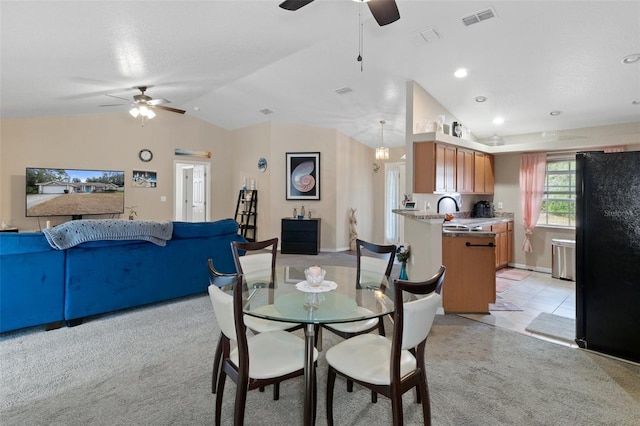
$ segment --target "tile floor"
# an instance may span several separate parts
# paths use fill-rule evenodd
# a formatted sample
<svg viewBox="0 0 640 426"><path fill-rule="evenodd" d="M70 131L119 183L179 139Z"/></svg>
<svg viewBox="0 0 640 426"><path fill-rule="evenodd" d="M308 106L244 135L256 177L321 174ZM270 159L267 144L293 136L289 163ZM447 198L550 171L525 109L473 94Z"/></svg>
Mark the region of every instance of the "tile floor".
<svg viewBox="0 0 640 426"><path fill-rule="evenodd" d="M538 338L571 347L577 347L576 343L571 344L565 341L550 338L526 331L525 328L539 313L544 312L575 319L575 282L553 278L547 273L528 271L532 274L520 281L513 281L513 286L498 294L504 299L520 307L523 311L490 311L490 315L476 314L465 314L461 316L499 327L509 329Z"/></svg>

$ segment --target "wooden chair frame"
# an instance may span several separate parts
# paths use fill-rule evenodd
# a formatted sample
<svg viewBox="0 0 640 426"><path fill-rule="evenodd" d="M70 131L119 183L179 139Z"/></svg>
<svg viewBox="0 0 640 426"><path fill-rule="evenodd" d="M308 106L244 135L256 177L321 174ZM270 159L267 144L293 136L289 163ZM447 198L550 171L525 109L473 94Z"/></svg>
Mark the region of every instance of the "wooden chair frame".
<svg viewBox="0 0 640 426"><path fill-rule="evenodd" d="M445 269L443 265L436 274L428 280L423 282L414 282L396 279L394 281L394 292L395 310L393 315L394 319L394 331L391 348L390 371L391 376L389 385L377 385L356 380L343 374L330 365L328 371L326 400L327 420L329 426L333 426L333 391L335 383L336 375L340 375L369 389L376 394L381 394L391 399L393 426L403 426L402 395L408 390L416 388L418 402L422 402L424 425L431 425L431 411L425 361L425 354L426 338L417 345L412 352L416 358L416 369L404 377L400 377L400 360L402 349L402 340L404 324L404 314L403 291L416 295L426 295L433 292L440 293L444 279Z"/></svg>

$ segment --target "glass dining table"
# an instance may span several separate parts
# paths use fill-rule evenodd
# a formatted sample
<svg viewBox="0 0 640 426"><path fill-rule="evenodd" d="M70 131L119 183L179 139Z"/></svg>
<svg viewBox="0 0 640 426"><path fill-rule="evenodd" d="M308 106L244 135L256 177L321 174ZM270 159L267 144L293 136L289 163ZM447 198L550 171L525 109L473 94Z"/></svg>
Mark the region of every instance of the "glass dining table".
<svg viewBox="0 0 640 426"><path fill-rule="evenodd" d="M315 329L317 325L357 321L380 317L393 312L394 304L392 298L392 280L380 273L361 270L359 284L356 286L357 272L356 267L332 266L321 266L326 272L323 283L318 286L311 286L305 281L304 266L277 266L275 271L267 270L245 274L244 278L246 286L243 296L245 302L243 306L244 313L256 317L270 320L305 324L305 348L304 371L305 388L304 409L304 425L311 425L315 423L314 402L315 365L314 360Z"/></svg>

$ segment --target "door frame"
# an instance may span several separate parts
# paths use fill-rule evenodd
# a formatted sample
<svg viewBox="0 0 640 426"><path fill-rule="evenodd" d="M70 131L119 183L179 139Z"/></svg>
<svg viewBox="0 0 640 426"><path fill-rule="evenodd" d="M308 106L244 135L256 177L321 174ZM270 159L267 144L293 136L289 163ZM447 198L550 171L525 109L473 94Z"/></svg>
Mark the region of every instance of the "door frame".
<svg viewBox="0 0 640 426"><path fill-rule="evenodd" d="M190 161L181 159L179 160L174 160L174 194L173 217L175 221L187 221L187 219L183 217L182 209L183 193L183 169L188 168L194 168L198 166L203 166L205 170L205 188L204 192L205 202L205 221L210 221L211 214L210 210L211 202L211 164L207 162Z"/></svg>

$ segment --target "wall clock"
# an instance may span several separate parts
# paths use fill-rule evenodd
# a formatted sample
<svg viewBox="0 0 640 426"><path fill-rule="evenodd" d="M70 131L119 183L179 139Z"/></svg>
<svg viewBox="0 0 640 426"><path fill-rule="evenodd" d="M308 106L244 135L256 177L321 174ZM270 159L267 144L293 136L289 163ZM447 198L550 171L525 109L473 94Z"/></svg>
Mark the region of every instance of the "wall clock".
<svg viewBox="0 0 640 426"><path fill-rule="evenodd" d="M141 151L140 149L139 156L140 160L144 162L148 162L152 160L153 156L152 152L148 149L142 149Z"/></svg>

